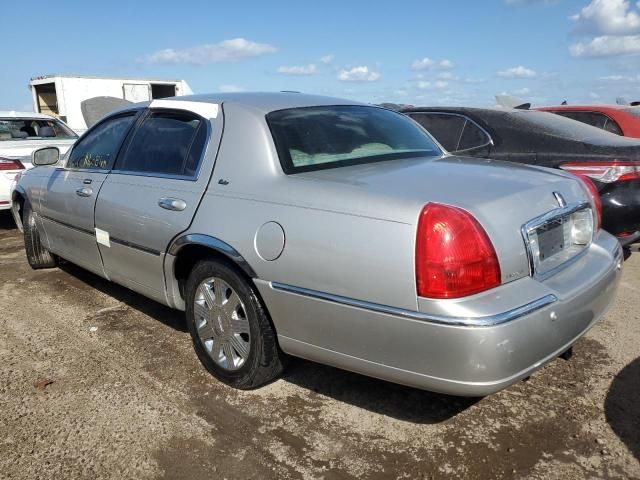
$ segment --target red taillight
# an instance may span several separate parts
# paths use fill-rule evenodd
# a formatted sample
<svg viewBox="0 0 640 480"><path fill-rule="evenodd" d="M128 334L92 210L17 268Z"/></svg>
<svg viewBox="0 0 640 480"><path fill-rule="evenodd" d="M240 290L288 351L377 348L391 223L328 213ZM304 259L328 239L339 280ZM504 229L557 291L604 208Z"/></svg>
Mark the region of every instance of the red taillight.
<svg viewBox="0 0 640 480"><path fill-rule="evenodd" d="M25 169L24 165L18 160L0 157L0 171L15 170L21 170Z"/></svg>
<svg viewBox="0 0 640 480"><path fill-rule="evenodd" d="M599 192L597 188L591 179L583 175L575 174L575 175L581 182L586 188L592 200L592 203L596 213L597 225L595 226L595 230L599 229L602 224L602 205L601 198Z"/></svg>
<svg viewBox="0 0 640 480"><path fill-rule="evenodd" d="M640 162L626 161L604 161L600 162L585 162L567 163L560 165L561 169L568 171L577 175L581 175L603 183L610 183L627 181L640 179Z"/></svg>
<svg viewBox="0 0 640 480"><path fill-rule="evenodd" d="M430 203L423 208L418 221L416 244L416 283L418 295L422 297L439 298L457 298L481 292L500 285L501 281L500 267L495 250L484 229L472 215L460 208L434 203Z"/></svg>

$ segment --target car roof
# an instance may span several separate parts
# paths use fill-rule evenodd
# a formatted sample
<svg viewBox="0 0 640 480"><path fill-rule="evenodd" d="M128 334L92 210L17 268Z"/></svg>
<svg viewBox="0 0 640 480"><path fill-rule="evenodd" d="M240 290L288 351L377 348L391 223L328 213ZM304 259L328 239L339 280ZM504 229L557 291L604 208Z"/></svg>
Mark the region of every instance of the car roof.
<svg viewBox="0 0 640 480"><path fill-rule="evenodd" d="M428 111L431 112L440 112L469 113L469 114L476 113L484 113L488 112L497 113L505 113L505 114L524 111L527 110L521 110L505 107L474 107L452 106L421 106L419 107L415 107L405 108L400 111L403 113L407 113Z"/></svg>
<svg viewBox="0 0 640 480"><path fill-rule="evenodd" d="M23 118L36 119L45 119L49 120L54 119L54 117L44 114L33 112L8 111L7 111L0 111L0 118L18 118L25 119Z"/></svg>
<svg viewBox="0 0 640 480"><path fill-rule="evenodd" d="M551 106L537 107L534 109L544 111L548 110L561 111L595 111L599 112L614 111L620 111L632 109L637 108L629 105L611 105L607 104L593 105L584 104L582 105L569 105Z"/></svg>
<svg viewBox="0 0 640 480"><path fill-rule="evenodd" d="M235 104L255 109L264 113L283 109L316 106L343 105L370 105L345 99L318 95L312 95L295 92L241 92L239 93L219 93L203 94L166 98L162 100L175 101L190 101L217 104Z"/></svg>

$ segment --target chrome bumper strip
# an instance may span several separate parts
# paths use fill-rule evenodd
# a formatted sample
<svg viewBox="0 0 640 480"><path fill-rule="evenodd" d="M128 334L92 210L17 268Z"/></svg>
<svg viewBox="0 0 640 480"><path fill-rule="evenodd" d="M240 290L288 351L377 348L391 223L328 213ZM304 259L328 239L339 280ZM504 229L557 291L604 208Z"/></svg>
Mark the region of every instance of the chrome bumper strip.
<svg viewBox="0 0 640 480"><path fill-rule="evenodd" d="M269 282L273 289L353 307L415 320L454 326L488 327L497 325L511 321L541 309L557 301L557 296L550 294L526 304L508 311L492 315L479 317L461 317L436 315L389 306L359 300L309 289L289 285L276 282Z"/></svg>

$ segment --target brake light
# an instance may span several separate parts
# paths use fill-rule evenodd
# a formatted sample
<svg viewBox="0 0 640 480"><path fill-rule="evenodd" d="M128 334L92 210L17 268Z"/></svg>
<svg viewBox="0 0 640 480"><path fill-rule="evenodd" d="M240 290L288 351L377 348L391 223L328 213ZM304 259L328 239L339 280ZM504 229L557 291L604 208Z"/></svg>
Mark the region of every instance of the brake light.
<svg viewBox="0 0 640 480"><path fill-rule="evenodd" d="M640 179L640 162L628 161L604 161L600 162L566 163L559 166L560 168L575 174L585 176L597 181L604 183L610 183L627 181Z"/></svg>
<svg viewBox="0 0 640 480"><path fill-rule="evenodd" d="M586 189L592 201L593 208L596 213L596 219L597 221L594 230L598 230L602 224L602 205L601 198L599 192L597 188L591 179L585 176L578 174L574 174L581 182Z"/></svg>
<svg viewBox="0 0 640 480"><path fill-rule="evenodd" d="M15 170L21 170L25 169L24 165L18 160L6 158L4 157L0 157L0 171Z"/></svg>
<svg viewBox="0 0 640 480"><path fill-rule="evenodd" d="M470 213L459 208L430 202L422 210L418 222L415 259L416 263L416 286L418 296L434 298L457 298L481 292L500 285L501 281L500 267L495 250L484 229Z"/></svg>

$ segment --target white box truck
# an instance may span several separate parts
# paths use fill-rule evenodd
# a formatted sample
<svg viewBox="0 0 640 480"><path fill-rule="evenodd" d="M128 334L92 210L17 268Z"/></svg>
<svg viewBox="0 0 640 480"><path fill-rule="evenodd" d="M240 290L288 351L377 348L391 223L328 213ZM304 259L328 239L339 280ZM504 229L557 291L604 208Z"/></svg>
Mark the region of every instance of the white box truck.
<svg viewBox="0 0 640 480"><path fill-rule="evenodd" d="M54 116L64 121L74 130L78 133L84 132L87 127L81 111L81 102L91 98L106 96L113 97L135 102L149 101L153 99L193 94L192 90L184 80L157 80L141 79L94 77L74 75L45 75L31 78L29 85L32 95L34 111Z"/></svg>

